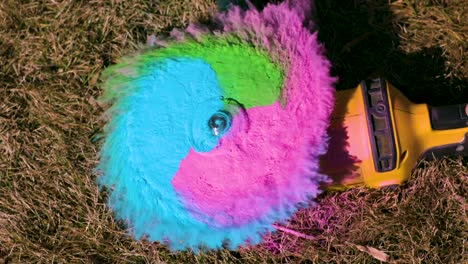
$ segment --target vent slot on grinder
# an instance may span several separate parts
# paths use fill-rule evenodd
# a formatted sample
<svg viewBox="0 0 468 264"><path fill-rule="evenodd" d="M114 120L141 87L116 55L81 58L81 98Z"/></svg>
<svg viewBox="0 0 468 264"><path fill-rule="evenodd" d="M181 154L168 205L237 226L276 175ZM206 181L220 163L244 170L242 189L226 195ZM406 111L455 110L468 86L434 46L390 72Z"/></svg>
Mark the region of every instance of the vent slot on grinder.
<svg viewBox="0 0 468 264"><path fill-rule="evenodd" d="M396 165L396 150L390 113L390 106L388 100L387 89L385 80L382 78L378 78L362 81L361 84L363 95L364 103L366 110L366 115L371 147L373 154L373 159L376 172L386 172L395 169Z"/></svg>

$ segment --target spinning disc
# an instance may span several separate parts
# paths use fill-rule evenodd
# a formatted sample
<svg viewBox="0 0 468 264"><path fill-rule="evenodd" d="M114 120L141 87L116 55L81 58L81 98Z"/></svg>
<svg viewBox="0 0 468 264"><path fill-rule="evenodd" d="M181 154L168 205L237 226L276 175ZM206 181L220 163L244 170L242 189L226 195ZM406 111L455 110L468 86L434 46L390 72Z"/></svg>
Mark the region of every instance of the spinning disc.
<svg viewBox="0 0 468 264"><path fill-rule="evenodd" d="M167 243L174 250L203 247L218 248L224 243L233 248L247 242L254 244L260 241L261 234L272 229L272 222L287 220L300 204L305 203L317 195L319 183L327 178L318 173L318 156L326 151L325 133L332 104L333 79L329 77L329 63L322 55L314 35L302 26L303 17L285 4L267 6L262 13L252 10L243 13L235 8L218 18L223 30L215 35L189 27L190 34L177 41L170 41L162 48L153 48L126 59L105 71L103 100L111 104L109 111L110 121L105 128L106 136L100 154L100 185L110 189L109 205L117 218L126 221L134 237Z"/></svg>

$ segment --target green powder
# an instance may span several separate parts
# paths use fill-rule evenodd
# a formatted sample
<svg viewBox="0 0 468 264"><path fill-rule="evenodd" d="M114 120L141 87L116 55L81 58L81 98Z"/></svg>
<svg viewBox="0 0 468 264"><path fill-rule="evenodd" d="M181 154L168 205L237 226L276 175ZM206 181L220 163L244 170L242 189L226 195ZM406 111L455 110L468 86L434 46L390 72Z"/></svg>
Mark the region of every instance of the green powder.
<svg viewBox="0 0 468 264"><path fill-rule="evenodd" d="M173 43L165 48L149 50L127 61L127 64L116 65L111 71L124 72L128 74L126 78L131 78L132 72L138 76L148 74L147 69L153 68L149 66L169 58L195 58L202 59L210 65L216 74L217 79L222 89L222 93L225 98L232 98L243 104L246 108L269 105L277 100L280 94L283 81L283 72L280 66L273 63L266 52L241 41L234 37L217 37L204 37L201 41L197 41L189 39L180 43ZM109 96L115 98L116 94L109 94ZM112 93L118 91L106 91ZM125 80L114 80L120 82Z"/></svg>

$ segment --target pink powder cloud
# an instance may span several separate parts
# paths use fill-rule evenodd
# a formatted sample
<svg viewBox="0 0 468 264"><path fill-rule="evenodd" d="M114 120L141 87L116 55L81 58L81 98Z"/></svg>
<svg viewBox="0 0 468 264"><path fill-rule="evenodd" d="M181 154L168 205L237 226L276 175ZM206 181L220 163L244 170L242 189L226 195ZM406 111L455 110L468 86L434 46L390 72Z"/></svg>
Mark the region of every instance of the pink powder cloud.
<svg viewBox="0 0 468 264"><path fill-rule="evenodd" d="M251 108L246 111L250 121L248 130L230 129L234 131L220 141L220 146L208 153L198 153L192 150L182 162L178 171L172 181L172 185L190 211L203 215L204 221L217 226L238 226L252 221L277 220L289 215L295 205L317 195L319 183L327 178L318 172L318 157L326 151L326 130L333 105L334 80L329 74L330 64L323 54L323 47L317 42L316 35L303 26L305 10L310 10L305 1L296 1L292 3L288 1L278 5L269 5L261 12L254 10L242 11L238 8L234 8L217 18L226 34L234 34L267 51L275 61L282 64L286 72L281 101L268 106Z"/></svg>

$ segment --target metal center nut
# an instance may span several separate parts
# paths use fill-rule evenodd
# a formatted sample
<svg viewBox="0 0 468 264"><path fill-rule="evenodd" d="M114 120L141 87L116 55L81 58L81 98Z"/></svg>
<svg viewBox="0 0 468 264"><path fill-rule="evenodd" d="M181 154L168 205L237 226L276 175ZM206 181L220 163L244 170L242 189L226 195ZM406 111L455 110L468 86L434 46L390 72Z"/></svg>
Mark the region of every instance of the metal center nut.
<svg viewBox="0 0 468 264"><path fill-rule="evenodd" d="M208 125L211 130L212 134L215 136L220 136L229 130L229 129L231 125L231 115L223 111L219 111L214 114L211 117L208 122Z"/></svg>

